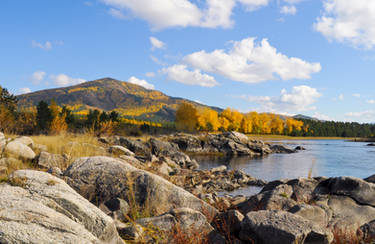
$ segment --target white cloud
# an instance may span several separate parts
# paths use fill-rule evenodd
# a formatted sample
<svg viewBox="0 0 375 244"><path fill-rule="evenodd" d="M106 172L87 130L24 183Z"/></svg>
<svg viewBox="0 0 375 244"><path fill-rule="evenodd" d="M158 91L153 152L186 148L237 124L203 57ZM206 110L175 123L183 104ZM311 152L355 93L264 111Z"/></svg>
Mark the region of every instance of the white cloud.
<svg viewBox="0 0 375 244"><path fill-rule="evenodd" d="M150 37L150 42L152 46L151 50L160 49L164 49L166 45L165 44L165 43L161 41L154 37Z"/></svg>
<svg viewBox="0 0 375 244"><path fill-rule="evenodd" d="M375 104L375 100L373 99L371 99L367 101L369 104Z"/></svg>
<svg viewBox="0 0 375 244"><path fill-rule="evenodd" d="M305 0L282 0L286 3L291 4L296 4L301 2Z"/></svg>
<svg viewBox="0 0 375 244"><path fill-rule="evenodd" d="M152 61L159 65L164 66L166 66L166 63L165 63L156 57L152 55L150 57Z"/></svg>
<svg viewBox="0 0 375 244"><path fill-rule="evenodd" d="M47 51L51 49L52 49L52 43L50 41L46 41L44 44L42 43L37 42L33 40L32 42L32 46L36 48L41 48L39 49L47 50Z"/></svg>
<svg viewBox="0 0 375 244"><path fill-rule="evenodd" d="M282 14L289 15L295 15L297 12L297 8L295 6L291 5L291 6L285 5L286 6L282 6L280 9L280 11Z"/></svg>
<svg viewBox="0 0 375 244"><path fill-rule="evenodd" d="M303 86L294 86L289 94L284 88L281 92L280 96L276 97L264 96L253 96L243 95L239 97L251 102L254 102L260 105L262 110L269 112L274 112L278 113L291 114L298 112L307 111L316 109L316 107L312 106L318 98L322 96L316 89L311 87L302 85Z"/></svg>
<svg viewBox="0 0 375 244"><path fill-rule="evenodd" d="M200 8L195 4L188 0L104 0L100 0L104 3L119 11L122 15L122 11L130 11L135 16L145 20L156 30L172 27L182 27L195 26L211 28L221 27L228 28L232 26L234 22L231 18L234 7L239 3L248 11L251 11L268 4L270 0L206 0L203 8Z"/></svg>
<svg viewBox="0 0 375 244"><path fill-rule="evenodd" d="M115 18L120 19L128 19L128 18L123 12L119 10L114 8L110 8L108 12L109 14Z"/></svg>
<svg viewBox="0 0 375 244"><path fill-rule="evenodd" d="M24 88L22 88L18 89L18 95L29 93L31 92L31 89L26 87Z"/></svg>
<svg viewBox="0 0 375 244"><path fill-rule="evenodd" d="M333 119L329 116L324 114L318 113L320 112L315 112L313 116L313 117L318 119L321 120L329 121L333 121Z"/></svg>
<svg viewBox="0 0 375 244"><path fill-rule="evenodd" d="M61 86L65 86L76 85L82 83L86 81L85 79L78 78L74 78L67 76L69 75L63 74L60 74L56 75L51 75L50 77L51 79L56 85Z"/></svg>
<svg viewBox="0 0 375 244"><path fill-rule="evenodd" d="M153 78L151 77L155 77L156 74L153 72L148 72L144 75L146 75L146 77Z"/></svg>
<svg viewBox="0 0 375 244"><path fill-rule="evenodd" d="M155 89L155 86L154 85L149 83L145 80L138 79L138 78L133 76L128 79L129 84L130 83L135 84L143 87L147 89L151 89L151 90Z"/></svg>
<svg viewBox="0 0 375 244"><path fill-rule="evenodd" d="M211 76L206 74L202 74L200 70L196 69L192 71L188 70L186 65L174 65L167 68L162 69L162 73L167 74L167 76L169 80L173 80L184 84L191 85L198 85L204 87L213 87L217 85L218 85L214 77Z"/></svg>
<svg viewBox="0 0 375 244"><path fill-rule="evenodd" d="M338 97L338 99L342 101L343 99L344 101L344 95L342 94L341 93Z"/></svg>
<svg viewBox="0 0 375 244"><path fill-rule="evenodd" d="M46 73L42 71L37 71L33 73L31 77L32 83L36 85L41 83L44 79L46 75Z"/></svg>
<svg viewBox="0 0 375 244"><path fill-rule="evenodd" d="M248 83L257 83L268 80L276 80L280 77L282 80L301 79L310 79L312 73L320 72L321 68L320 63L310 63L298 58L290 57L278 52L275 48L270 45L267 39L263 39L260 43L255 43L255 38L248 38L241 41L233 41L233 47L227 51L221 49L208 53L205 51L196 52L183 58L183 62L188 65L203 71L221 75L232 80Z"/></svg>
<svg viewBox="0 0 375 244"><path fill-rule="evenodd" d="M374 47L375 43L375 1L371 0L323 0L324 8L322 16L318 17L314 27L317 31L324 35L329 41L335 40L339 42L348 43L353 46L358 47L362 47L366 49L370 49Z"/></svg>
<svg viewBox="0 0 375 244"><path fill-rule="evenodd" d="M351 95L354 97L359 98L361 97L361 94L357 93L355 93Z"/></svg>
<svg viewBox="0 0 375 244"><path fill-rule="evenodd" d="M354 112L350 112L345 114L346 117L352 118L356 118L356 120L360 119L363 122L369 122L373 123L375 120L375 110L366 110L368 111Z"/></svg>

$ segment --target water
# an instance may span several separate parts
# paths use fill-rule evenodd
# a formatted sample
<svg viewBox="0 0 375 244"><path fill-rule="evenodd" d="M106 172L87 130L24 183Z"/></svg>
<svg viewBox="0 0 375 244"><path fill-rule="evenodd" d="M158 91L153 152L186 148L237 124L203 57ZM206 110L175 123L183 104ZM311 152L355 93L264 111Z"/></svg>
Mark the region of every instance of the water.
<svg viewBox="0 0 375 244"><path fill-rule="evenodd" d="M254 177L269 181L286 178L291 179L301 177L308 177L310 170L313 177L318 176L325 176L329 177L340 176L352 176L360 178L365 178L375 173L375 147L367 146L367 143L359 142L353 142L341 140L307 140L303 141L274 141L270 143L287 145L290 149L300 145L307 149L306 151L300 151L294 154L272 154L265 157L252 159L247 157L242 157L229 159L223 158L201 157L196 158L200 164L202 169L206 169L222 165L226 165L230 169L240 169ZM258 192L259 188L250 187L249 189L243 189L230 193L236 195L236 194L249 195Z"/></svg>

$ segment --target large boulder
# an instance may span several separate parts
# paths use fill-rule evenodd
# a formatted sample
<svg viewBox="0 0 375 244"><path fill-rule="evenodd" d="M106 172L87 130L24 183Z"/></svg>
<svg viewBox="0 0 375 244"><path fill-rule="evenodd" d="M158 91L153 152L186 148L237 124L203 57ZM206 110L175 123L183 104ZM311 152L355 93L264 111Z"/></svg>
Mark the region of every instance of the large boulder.
<svg viewBox="0 0 375 244"><path fill-rule="evenodd" d="M112 219L97 208L77 193L62 180L43 172L27 170L21 170L13 173L10 177L10 184L6 183L0 184L0 194L7 197L0 197L0 243L99 243L118 244L123 243L118 234Z"/></svg>
<svg viewBox="0 0 375 244"><path fill-rule="evenodd" d="M21 143L31 148L35 147L34 146L34 142L30 137L23 136L19 137L18 137L13 140Z"/></svg>
<svg viewBox="0 0 375 244"><path fill-rule="evenodd" d="M260 211L256 212L251 212L247 214L241 224L241 230L239 236L241 240L256 243L278 244L281 243L285 244L306 243L330 243L333 239L333 235L328 231L313 224L307 220L297 215L282 211Z"/></svg>
<svg viewBox="0 0 375 244"><path fill-rule="evenodd" d="M158 176L146 171L135 168L123 160L119 160L108 157L88 157L76 160L64 173L68 184L78 191L82 195L95 204L98 205L114 198L120 198L126 200L130 206L138 209L143 212L146 211L153 215L159 215L169 211L175 208L181 208L185 207L215 215L217 210L183 189Z"/></svg>
<svg viewBox="0 0 375 244"><path fill-rule="evenodd" d="M112 154L118 155L135 156L135 154L133 152L126 148L122 146L116 145L112 146L111 146L108 148L108 152Z"/></svg>
<svg viewBox="0 0 375 244"><path fill-rule="evenodd" d="M24 144L19 141L15 140L14 140L10 142L5 146L5 153L12 155L12 156L28 160L30 160L34 159L36 155L35 154L33 150L28 146Z"/></svg>

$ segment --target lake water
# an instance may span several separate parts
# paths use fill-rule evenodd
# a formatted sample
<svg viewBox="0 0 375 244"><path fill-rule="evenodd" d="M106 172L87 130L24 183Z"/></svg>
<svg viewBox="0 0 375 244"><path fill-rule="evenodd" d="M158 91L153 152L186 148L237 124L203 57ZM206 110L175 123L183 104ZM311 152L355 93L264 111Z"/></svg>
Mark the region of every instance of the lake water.
<svg viewBox="0 0 375 244"><path fill-rule="evenodd" d="M198 157L196 159L200 164L202 169L210 168L222 165L226 165L230 169L241 169L251 176L269 181L286 178L291 179L301 177L308 177L310 170L313 176L325 176L329 177L338 176L352 176L362 178L375 174L375 147L366 146L368 143L339 140L309 140L303 141L300 140L296 141L272 141L271 144L282 144L287 146L293 148L299 145L307 149L294 154L272 154L265 157L252 159L247 157L239 157L230 159L226 158ZM251 195L260 190L256 187L251 187L247 189L243 189L230 193L236 195L236 194Z"/></svg>

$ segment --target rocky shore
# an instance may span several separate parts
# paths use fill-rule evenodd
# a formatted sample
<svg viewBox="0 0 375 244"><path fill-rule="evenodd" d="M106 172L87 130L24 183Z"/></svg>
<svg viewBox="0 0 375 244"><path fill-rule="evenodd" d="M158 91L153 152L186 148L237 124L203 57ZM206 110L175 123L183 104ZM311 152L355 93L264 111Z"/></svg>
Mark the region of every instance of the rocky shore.
<svg viewBox="0 0 375 244"><path fill-rule="evenodd" d="M71 159L68 155L50 154L45 145L36 145L30 137L7 138L0 132L0 173L6 173L14 160L22 160L32 165L31 169L14 171L0 183L0 243L239 243L335 243L341 239L346 243L368 243L375 238L375 176L364 179L349 177L323 178L305 178L267 182L253 177L239 170L229 170L225 165L207 170L199 170L199 163L188 155L193 154L214 154L232 156L260 157L273 153L294 153L304 148L290 149L280 145L274 145L250 139L237 131L214 135L199 135L179 134L142 139L136 139L116 136L98 138L101 146L85 145L96 149L102 156ZM218 192L226 192L249 186L263 186L260 193L250 197L240 196L219 196Z"/></svg>

